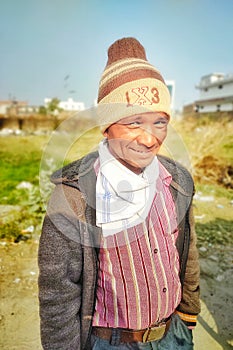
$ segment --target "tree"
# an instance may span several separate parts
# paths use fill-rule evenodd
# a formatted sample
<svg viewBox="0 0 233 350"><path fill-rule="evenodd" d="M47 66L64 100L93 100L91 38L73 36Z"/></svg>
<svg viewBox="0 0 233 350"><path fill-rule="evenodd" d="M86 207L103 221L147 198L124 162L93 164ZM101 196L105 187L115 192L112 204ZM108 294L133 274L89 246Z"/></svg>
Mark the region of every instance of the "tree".
<svg viewBox="0 0 233 350"><path fill-rule="evenodd" d="M56 114L62 110L59 106L60 100L57 98L52 98L50 102L48 103L47 108L47 113L50 114Z"/></svg>
<svg viewBox="0 0 233 350"><path fill-rule="evenodd" d="M43 115L47 115L47 110L45 106L40 106L39 109L39 114Z"/></svg>

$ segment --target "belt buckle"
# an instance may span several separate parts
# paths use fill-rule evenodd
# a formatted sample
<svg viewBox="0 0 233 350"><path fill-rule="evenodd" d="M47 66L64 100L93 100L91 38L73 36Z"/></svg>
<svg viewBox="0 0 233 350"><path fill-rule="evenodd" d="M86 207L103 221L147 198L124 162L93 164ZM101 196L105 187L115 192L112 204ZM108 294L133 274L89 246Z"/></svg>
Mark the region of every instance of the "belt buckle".
<svg viewBox="0 0 233 350"><path fill-rule="evenodd" d="M153 341L158 340L162 338L165 332L166 327L166 323L164 322L156 326L149 328L145 331L143 335L142 340L143 343Z"/></svg>

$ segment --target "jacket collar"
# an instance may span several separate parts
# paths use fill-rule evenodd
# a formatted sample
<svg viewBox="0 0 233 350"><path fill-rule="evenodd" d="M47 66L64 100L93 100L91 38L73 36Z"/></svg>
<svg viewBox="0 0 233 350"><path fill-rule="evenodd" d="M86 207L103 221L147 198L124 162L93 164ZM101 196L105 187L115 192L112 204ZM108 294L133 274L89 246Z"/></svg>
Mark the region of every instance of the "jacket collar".
<svg viewBox="0 0 233 350"><path fill-rule="evenodd" d="M85 198L88 204L93 208L95 208L95 193L96 175L94 169L94 163L98 157L98 151L90 153L82 158L69 164L53 173L51 177L52 182L57 185L62 183L69 186L77 188L81 191ZM172 176L172 181L170 185L174 197L177 197L177 195L182 195L186 197L190 197L190 202L194 192L193 180L189 172L183 166L171 159L162 155L158 155L158 159Z"/></svg>

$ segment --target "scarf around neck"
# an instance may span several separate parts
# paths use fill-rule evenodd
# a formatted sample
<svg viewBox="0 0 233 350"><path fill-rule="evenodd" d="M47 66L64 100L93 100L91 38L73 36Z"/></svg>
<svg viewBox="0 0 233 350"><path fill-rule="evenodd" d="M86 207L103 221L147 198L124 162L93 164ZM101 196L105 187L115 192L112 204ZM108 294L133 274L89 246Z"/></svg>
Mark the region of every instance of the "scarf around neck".
<svg viewBox="0 0 233 350"><path fill-rule="evenodd" d="M99 143L99 154L100 168L97 175L96 192L96 222L97 226L101 227L103 232L103 236L108 236L137 225L143 222L147 217L153 201L156 191L156 181L159 175L159 166L157 157L154 157L153 161L148 165L140 175L134 173L118 161L109 151L107 139L105 139Z"/></svg>

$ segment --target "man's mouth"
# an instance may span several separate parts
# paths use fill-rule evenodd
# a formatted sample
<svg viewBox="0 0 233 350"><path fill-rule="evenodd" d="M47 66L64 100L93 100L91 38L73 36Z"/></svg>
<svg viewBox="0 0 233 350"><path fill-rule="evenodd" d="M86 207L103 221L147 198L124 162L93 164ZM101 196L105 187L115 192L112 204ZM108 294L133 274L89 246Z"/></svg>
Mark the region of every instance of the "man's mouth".
<svg viewBox="0 0 233 350"><path fill-rule="evenodd" d="M140 155L145 155L146 156L151 155L152 151L151 150L139 149L130 148L132 151Z"/></svg>

